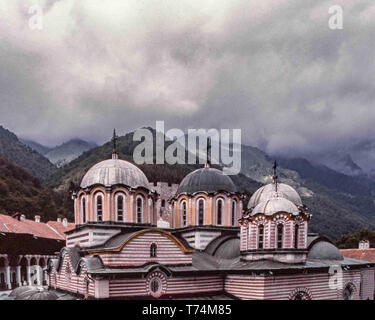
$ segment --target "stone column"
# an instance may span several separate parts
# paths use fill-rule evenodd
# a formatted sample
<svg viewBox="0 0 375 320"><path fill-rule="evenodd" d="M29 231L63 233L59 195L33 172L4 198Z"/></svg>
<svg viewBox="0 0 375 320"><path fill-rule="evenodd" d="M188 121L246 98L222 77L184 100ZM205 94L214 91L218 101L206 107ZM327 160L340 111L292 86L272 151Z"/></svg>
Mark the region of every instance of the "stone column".
<svg viewBox="0 0 375 320"><path fill-rule="evenodd" d="M82 221L80 217L82 213L81 214L81 210L79 210L79 216L78 213L77 199L78 198L74 197L74 211L75 223L78 224L82 223Z"/></svg>
<svg viewBox="0 0 375 320"><path fill-rule="evenodd" d="M33 285L31 282L31 267L29 264L27 267L27 281L28 285Z"/></svg>
<svg viewBox="0 0 375 320"><path fill-rule="evenodd" d="M148 201L148 209L149 207L148 214L148 223L152 224L153 223L152 214L151 198L149 198Z"/></svg>
<svg viewBox="0 0 375 320"><path fill-rule="evenodd" d="M38 286L41 286L43 283L43 271L41 266L38 266L37 271L38 272L37 281Z"/></svg>
<svg viewBox="0 0 375 320"><path fill-rule="evenodd" d="M131 193L130 198L130 222L133 223L134 221L134 214L137 214L134 211L134 195L135 194Z"/></svg>
<svg viewBox="0 0 375 320"><path fill-rule="evenodd" d="M211 221L211 225L216 225L216 218L215 211L214 204L216 208L216 202L214 203L213 199L213 195L211 195L210 198L210 209L211 213L210 211Z"/></svg>
<svg viewBox="0 0 375 320"><path fill-rule="evenodd" d="M20 287L21 285L22 287L21 276L21 266L17 266L16 269L16 281Z"/></svg>
<svg viewBox="0 0 375 320"><path fill-rule="evenodd" d="M188 213L186 221L187 222L187 226L190 225L192 225L192 217L193 211L192 204L192 200L193 199L189 198L189 204Z"/></svg>
<svg viewBox="0 0 375 320"><path fill-rule="evenodd" d="M89 201L90 199L89 195L84 196L86 197L85 205L86 207L85 214L86 212L86 222L92 221L90 214L91 214L90 209L90 205Z"/></svg>
<svg viewBox="0 0 375 320"><path fill-rule="evenodd" d="M108 221L112 220L111 213L112 213L111 206L111 188L106 188L107 202L107 213L106 213L104 221Z"/></svg>
<svg viewBox="0 0 375 320"><path fill-rule="evenodd" d="M8 289L11 289L11 285L10 272L10 266L6 266L5 271L6 269L6 275L5 279L6 283Z"/></svg>

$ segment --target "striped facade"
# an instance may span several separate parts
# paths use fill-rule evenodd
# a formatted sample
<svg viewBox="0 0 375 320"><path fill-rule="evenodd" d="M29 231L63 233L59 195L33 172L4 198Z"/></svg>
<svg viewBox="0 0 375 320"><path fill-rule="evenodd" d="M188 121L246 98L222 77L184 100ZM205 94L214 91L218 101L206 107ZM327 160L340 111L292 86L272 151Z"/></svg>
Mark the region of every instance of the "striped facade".
<svg viewBox="0 0 375 320"><path fill-rule="evenodd" d="M373 300L373 295L374 285L371 279L374 275L374 269L363 271L344 271L343 276L343 288L330 288L329 282L330 278L328 273L307 274L301 275L273 276L258 276L236 275L227 275L225 282L225 290L229 293L242 299L249 300L286 300L293 299L293 295L299 292L305 292L311 300L342 300L343 293L343 289L347 284L351 284L354 289L353 300Z"/></svg>
<svg viewBox="0 0 375 320"><path fill-rule="evenodd" d="M49 283L50 287L55 288L84 296L95 296L94 283L87 275L87 267L83 264L79 267L78 273L74 268L67 253L63 253L62 259L62 263L58 271L53 265L49 273Z"/></svg>
<svg viewBox="0 0 375 320"><path fill-rule="evenodd" d="M182 252L180 247L173 241L162 234L150 232L135 238L128 242L122 250L118 252L109 252L98 253L104 264L111 267L122 266L141 266L148 262L159 263L165 265L184 265L192 263L192 254ZM152 243L156 245L157 255L155 258L150 257L150 252Z"/></svg>
<svg viewBox="0 0 375 320"><path fill-rule="evenodd" d="M224 285L223 278L216 276L205 277L175 277L167 279L163 287L163 295L174 295L197 294L206 292L209 293L222 292ZM109 294L108 298L117 298L121 297L126 298L150 296L149 288L146 279L126 279L122 280L109 280Z"/></svg>
<svg viewBox="0 0 375 320"><path fill-rule="evenodd" d="M224 276L217 275L187 276L167 276L163 273L162 295L167 296L208 293L215 293L224 291L240 299L251 300L290 300L298 293L303 292L309 300L342 300L344 287L349 284L354 290L352 300L373 300L374 285L373 281L375 268L365 270L343 271L343 289L339 287L330 288L330 278L328 272L320 273L270 276L260 275L254 275L228 274ZM131 298L151 296L148 277L125 277L121 279L97 280L92 281L87 275L87 269L85 265L80 266L77 274L69 259L69 255L64 254L58 271L53 267L48 278L51 287L86 296L101 298Z"/></svg>

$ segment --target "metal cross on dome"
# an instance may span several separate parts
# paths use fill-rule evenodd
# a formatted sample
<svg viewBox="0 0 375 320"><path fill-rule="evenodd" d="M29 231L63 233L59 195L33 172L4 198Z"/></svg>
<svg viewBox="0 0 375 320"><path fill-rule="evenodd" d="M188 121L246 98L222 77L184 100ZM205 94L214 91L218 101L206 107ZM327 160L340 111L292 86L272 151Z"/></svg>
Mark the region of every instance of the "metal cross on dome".
<svg viewBox="0 0 375 320"><path fill-rule="evenodd" d="M114 128L113 133L113 151L116 152L116 142L117 136L116 135L116 131Z"/></svg>
<svg viewBox="0 0 375 320"><path fill-rule="evenodd" d="M113 139L113 144L112 159L117 159L118 157L117 152L116 148L117 150L117 138L116 131L114 128L113 132L113 136L112 141Z"/></svg>
<svg viewBox="0 0 375 320"><path fill-rule="evenodd" d="M275 159L273 166L273 172L274 170L273 175L273 180L276 185L277 185L277 170L278 164L276 160Z"/></svg>
<svg viewBox="0 0 375 320"><path fill-rule="evenodd" d="M275 160L273 164L274 176L275 177L277 178L276 172L278 165L277 161Z"/></svg>

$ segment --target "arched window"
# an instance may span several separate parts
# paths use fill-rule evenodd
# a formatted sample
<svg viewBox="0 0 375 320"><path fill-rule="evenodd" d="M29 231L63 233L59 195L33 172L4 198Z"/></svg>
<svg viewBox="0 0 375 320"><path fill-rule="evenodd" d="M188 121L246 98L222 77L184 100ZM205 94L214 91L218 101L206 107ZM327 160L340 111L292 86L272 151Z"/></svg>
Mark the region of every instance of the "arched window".
<svg viewBox="0 0 375 320"><path fill-rule="evenodd" d="M125 213L125 195L121 193L117 193L115 199L115 203L116 217L117 221L121 221L122 222L124 221Z"/></svg>
<svg viewBox="0 0 375 320"><path fill-rule="evenodd" d="M284 228L283 224L278 224L277 227L277 248L279 249L283 248L283 238Z"/></svg>
<svg viewBox="0 0 375 320"><path fill-rule="evenodd" d="M349 283L349 284L346 285L343 291L343 299L346 300L352 300L354 296L354 290L353 285Z"/></svg>
<svg viewBox="0 0 375 320"><path fill-rule="evenodd" d="M236 216L237 206L237 202L234 200L233 199L232 206L232 210L231 221L231 225L234 226L236 225Z"/></svg>
<svg viewBox="0 0 375 320"><path fill-rule="evenodd" d="M217 212L216 211L217 219L217 224L220 225L222 224L223 220L223 209L224 203L223 199L218 199L217 202L216 206Z"/></svg>
<svg viewBox="0 0 375 320"><path fill-rule="evenodd" d="M186 201L182 201L181 204L180 211L181 209L181 223L183 227L186 226L187 222L187 205Z"/></svg>
<svg viewBox="0 0 375 320"><path fill-rule="evenodd" d="M259 225L258 230L258 247L259 249L263 249L264 247L264 227L263 225Z"/></svg>
<svg viewBox="0 0 375 320"><path fill-rule="evenodd" d="M95 196L95 200L96 214L97 220L98 222L103 221L103 194L99 193L98 192Z"/></svg>
<svg viewBox="0 0 375 320"><path fill-rule="evenodd" d="M293 300L311 300L311 297L308 292L307 292L303 290L299 290L299 291L294 292L290 298L288 299Z"/></svg>
<svg viewBox="0 0 375 320"><path fill-rule="evenodd" d="M154 243L152 243L150 247L150 257L153 258L157 257L157 245Z"/></svg>
<svg viewBox="0 0 375 320"><path fill-rule="evenodd" d="M297 224L295 225L294 240L294 246L297 250L298 247L299 239L299 230L300 226Z"/></svg>
<svg viewBox="0 0 375 320"><path fill-rule="evenodd" d="M203 225L204 223L204 199L199 199L198 202L198 225Z"/></svg>
<svg viewBox="0 0 375 320"><path fill-rule="evenodd" d="M161 283L159 279L157 278L155 278L150 281L150 289L153 294L155 294L159 292L161 288Z"/></svg>
<svg viewBox="0 0 375 320"><path fill-rule="evenodd" d="M86 200L85 196L81 196L81 200L80 205L82 216L82 222L83 224L86 223L87 219L86 218Z"/></svg>
<svg viewBox="0 0 375 320"><path fill-rule="evenodd" d="M143 222L144 208L144 200L142 196L138 196L136 200L136 219L137 223L141 223Z"/></svg>

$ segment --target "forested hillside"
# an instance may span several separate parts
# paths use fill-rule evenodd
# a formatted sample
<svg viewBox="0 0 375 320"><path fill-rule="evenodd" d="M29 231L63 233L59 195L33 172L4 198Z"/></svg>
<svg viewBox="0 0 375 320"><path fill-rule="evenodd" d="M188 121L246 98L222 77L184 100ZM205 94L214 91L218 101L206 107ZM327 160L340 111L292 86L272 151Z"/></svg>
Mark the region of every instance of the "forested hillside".
<svg viewBox="0 0 375 320"><path fill-rule="evenodd" d="M57 216L66 217L72 220L73 207L69 198L69 193L58 193L42 186L38 178L34 177L26 170L14 164L4 157L0 155L0 213L12 215L17 212L24 214L28 217L33 219L35 215L40 215L44 221L51 220L56 220Z"/></svg>
<svg viewBox="0 0 375 320"><path fill-rule="evenodd" d="M15 134L4 128L0 125L0 155L2 155L16 164L23 168L27 169L31 174L40 179L43 180L48 176L56 171L57 169L49 160L34 150L27 146L19 140Z"/></svg>

